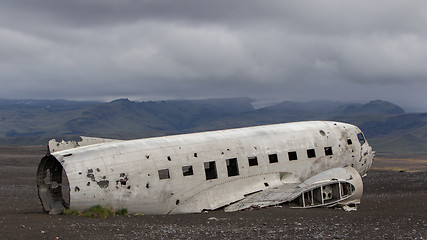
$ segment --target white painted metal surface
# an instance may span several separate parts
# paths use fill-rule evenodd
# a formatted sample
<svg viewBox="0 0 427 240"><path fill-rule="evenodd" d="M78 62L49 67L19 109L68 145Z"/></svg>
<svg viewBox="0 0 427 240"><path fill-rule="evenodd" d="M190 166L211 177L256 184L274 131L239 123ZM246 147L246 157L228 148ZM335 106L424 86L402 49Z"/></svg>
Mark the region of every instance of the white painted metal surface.
<svg viewBox="0 0 427 240"><path fill-rule="evenodd" d="M330 169L344 169L346 173L364 175L371 166L374 153L357 127L349 124L335 122L312 121L262 126L134 140L123 141L93 139L93 143L86 139L85 144L71 142L50 142L51 152L41 160L37 174L39 194L44 210L59 213L63 206L71 209L83 210L98 204L115 209L127 208L130 213L161 214L189 213L216 209L244 199L248 195L254 196L265 190L277 188L289 189L296 196L316 185L322 186L336 180L342 175L325 174L319 182L306 182L306 187L301 187L305 181ZM264 206L285 202L283 194L277 197ZM361 195L362 185L360 180L352 183L357 193ZM360 195L355 198L342 204L357 204L360 200ZM349 181L342 177L343 182Z"/></svg>

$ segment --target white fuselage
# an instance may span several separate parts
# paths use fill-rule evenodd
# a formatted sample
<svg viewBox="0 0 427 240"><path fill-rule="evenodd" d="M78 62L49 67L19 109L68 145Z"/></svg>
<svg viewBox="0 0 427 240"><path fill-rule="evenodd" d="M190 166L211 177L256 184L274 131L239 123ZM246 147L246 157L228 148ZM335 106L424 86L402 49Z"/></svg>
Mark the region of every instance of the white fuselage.
<svg viewBox="0 0 427 240"><path fill-rule="evenodd" d="M185 213L216 209L242 199L245 195L285 183L296 183L301 182L323 171L338 167L353 167L363 176L372 164L373 152L360 131L356 126L339 122L311 121L261 126L217 131L104 143L55 152L51 155L62 165L69 183L69 207L73 209L85 209L98 204L116 209L125 208L131 213L156 214Z"/></svg>

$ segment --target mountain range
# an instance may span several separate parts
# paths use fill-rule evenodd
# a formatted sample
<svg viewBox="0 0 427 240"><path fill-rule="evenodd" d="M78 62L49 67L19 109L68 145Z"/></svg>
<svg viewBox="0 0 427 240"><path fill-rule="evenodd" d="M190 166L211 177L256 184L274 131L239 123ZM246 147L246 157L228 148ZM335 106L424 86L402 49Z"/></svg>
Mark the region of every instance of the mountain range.
<svg viewBox="0 0 427 240"><path fill-rule="evenodd" d="M226 99L180 100L136 102L125 99L118 99L108 103L88 101L44 100L14 100L0 99L0 145L35 145L46 144L49 139L76 139L80 136L88 136L125 139L130 139L240 127L297 121L314 120L331 120L351 123L356 125L364 131L365 135L376 151L385 152L427 152L427 113L405 113L404 109L392 103L380 100L371 101L365 104L328 101L294 102L288 101L270 106L257 109L253 107L254 99L246 98L230 98Z"/></svg>

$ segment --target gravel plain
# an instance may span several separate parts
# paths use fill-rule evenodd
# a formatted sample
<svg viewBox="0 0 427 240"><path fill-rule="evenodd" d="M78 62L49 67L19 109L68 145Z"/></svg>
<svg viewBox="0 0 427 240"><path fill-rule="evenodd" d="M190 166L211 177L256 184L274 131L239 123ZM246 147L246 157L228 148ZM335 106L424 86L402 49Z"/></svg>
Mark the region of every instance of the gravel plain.
<svg viewBox="0 0 427 240"><path fill-rule="evenodd" d="M226 213L220 210L205 213L161 216L121 216L104 219L93 219L75 216L50 215L43 212L38 199L36 188L36 170L39 162L46 152L45 147L0 147L0 239L427 239L427 171L423 170L427 167L427 156L400 156L397 166L404 166L406 162L411 163L410 170L396 170L397 160L390 155L379 156L380 161L374 163L373 168L364 179L364 193L361 204L356 211L346 212L340 209L319 208L315 209L290 209L286 207L273 207L249 211Z"/></svg>

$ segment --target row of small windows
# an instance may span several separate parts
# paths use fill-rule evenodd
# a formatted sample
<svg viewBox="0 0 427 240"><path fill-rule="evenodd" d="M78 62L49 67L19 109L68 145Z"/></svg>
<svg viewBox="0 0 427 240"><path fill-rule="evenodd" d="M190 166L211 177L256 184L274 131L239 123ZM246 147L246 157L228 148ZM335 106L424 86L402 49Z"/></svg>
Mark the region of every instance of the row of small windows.
<svg viewBox="0 0 427 240"><path fill-rule="evenodd" d="M316 157L316 154L314 149L308 149L307 152L307 156L308 158L312 158ZM358 140L361 145L363 145L366 141L362 133L358 133L357 136ZM293 152L288 152L289 160L297 160L297 154L294 150ZM276 154L272 154L270 155L269 156L269 162L272 163L278 162L277 156ZM330 147L325 147L325 153L328 157L328 155L332 155L332 148ZM347 142L348 146L353 144L351 139L349 138L348 137ZM170 156L167 156L167 160L170 161L172 160ZM194 153L194 157L198 157L198 153ZM257 162L256 157L251 161ZM147 160L149 157L149 155L146 155ZM322 130L321 133L323 132L324 133ZM254 165L249 165L252 166Z"/></svg>
<svg viewBox="0 0 427 240"><path fill-rule="evenodd" d="M210 161L208 162L204 162L204 168L205 172L206 180L217 179L218 177L216 165L216 161ZM227 171L228 177L237 176L239 175L239 171L238 162L237 158L231 158L226 160ZM170 177L169 169L162 169L158 171L160 181L164 179L169 179ZM183 166L182 169L183 176L189 176L194 175L193 168L190 164L189 166ZM248 157L248 162L250 167L254 166L258 166L258 160L256 156ZM288 157L290 161L298 160L297 151L292 151L288 153ZM270 164L278 162L278 154L269 154L268 157ZM307 158L315 158L316 154L315 149L307 149ZM333 155L332 147L324 147L325 156Z"/></svg>
<svg viewBox="0 0 427 240"><path fill-rule="evenodd" d="M204 168L205 172L206 180L214 179L218 178L217 170L215 161L211 161L209 162L204 162ZM237 158L233 158L229 159L226 159L227 171L229 177L235 176L239 176L239 171ZM158 170L159 178L160 180L165 179L169 179L170 177L169 169L162 169ZM183 166L182 168L183 176L189 176L194 175L193 168L190 164L189 166ZM250 167L258 165L258 160L256 156L252 157L248 157L248 163ZM288 159L291 161L298 160L298 156L296 151L288 152ZM270 164L278 162L278 158L277 154L269 154L268 157ZM316 153L315 149L307 149L307 158L316 158ZM332 147L324 147L325 156L329 156L333 155ZM358 133L357 137L360 144L363 145L366 141L362 133ZM350 138L346 140L348 145L353 145L352 141ZM171 162L171 157L169 156L166 158ZM193 157L198 157L196 152ZM147 160L149 157L147 154Z"/></svg>

